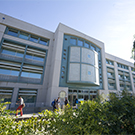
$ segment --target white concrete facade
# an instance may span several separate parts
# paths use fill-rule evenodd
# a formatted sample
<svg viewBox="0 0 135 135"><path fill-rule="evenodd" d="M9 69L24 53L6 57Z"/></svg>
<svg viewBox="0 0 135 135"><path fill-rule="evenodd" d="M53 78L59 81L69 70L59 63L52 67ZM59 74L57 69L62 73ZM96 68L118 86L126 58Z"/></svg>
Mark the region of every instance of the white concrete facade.
<svg viewBox="0 0 135 135"><path fill-rule="evenodd" d="M22 62L20 70L20 76L18 77L20 80L24 65L29 63L25 62L25 57L27 53L28 47L37 48L37 50L45 50L46 54L45 59L46 59L44 65L40 66L43 68L42 77L43 75L42 83L30 83L29 80L22 83L21 81L14 82L9 80L1 80L6 75L0 74L1 78L0 83L0 88L13 88L11 100L11 107L14 106L20 89L27 89L31 90L32 89L37 90L35 105L35 107L50 106L52 100L56 98L61 95L61 92L64 92L64 97L69 95L73 97L74 94L69 92L69 89L77 89L78 92L84 90L88 90L86 95L90 99L91 95L89 91L94 90L100 94L104 94L106 95L112 92L116 93L122 90L120 88L127 87L130 92L135 92L134 85L134 76L132 70L130 69L134 67L133 63L124 60L109 54L105 53L105 48L104 43L69 27L64 25L60 23L57 28L55 32L52 32L44 29L22 21L0 13L0 42L1 40L0 49L0 54L2 54L3 48L3 43L5 40L10 42L14 42L26 45L25 51ZM30 38L33 35L39 37L38 41L43 38L49 41L49 45L45 45L20 38L17 35L16 37L7 33L6 30L10 28L20 31L18 33L24 32L30 34ZM65 62L66 67L66 72L62 71L63 57L63 53L65 43L70 43L70 39L64 39L65 35L68 37L75 37L77 40L77 44L79 39L83 44L81 47L79 46L74 47L70 45L71 51L67 49L65 55L68 60L70 55L70 61ZM87 42L94 45L97 49L94 51L90 48L85 48L84 44ZM62 73L64 73L66 78L66 85L60 86L60 80L62 84L61 78ZM128 67L128 69L117 67L118 63ZM10 58L7 59L0 56L0 61L10 61ZM106 64L106 60L113 62L113 64ZM122 74L123 80L119 79L120 74ZM30 63L32 64L30 65L39 66L39 64ZM108 78L108 74L112 75L112 77ZM80 93L76 96L79 98ZM85 95L83 94L81 95L85 98ZM18 60L14 59L13 62ZM127 85L123 85L124 82ZM69 79L67 78L69 75ZM101 66L100 68L99 63ZM101 58L101 60L98 59ZM102 85L99 84L102 83Z"/></svg>

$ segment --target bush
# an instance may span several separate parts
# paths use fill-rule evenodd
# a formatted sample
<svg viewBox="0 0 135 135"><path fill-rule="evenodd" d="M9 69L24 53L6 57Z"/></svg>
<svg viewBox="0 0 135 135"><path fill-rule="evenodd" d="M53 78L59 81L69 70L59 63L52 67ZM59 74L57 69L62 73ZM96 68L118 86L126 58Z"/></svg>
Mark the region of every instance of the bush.
<svg viewBox="0 0 135 135"><path fill-rule="evenodd" d="M9 134L18 135L32 135L36 134L45 135L66 135L64 134L72 135L76 135L83 134L81 135L96 134L129 134L135 134L135 96L133 96L129 95L127 91L123 91L122 96L118 98L118 95L110 95L110 100L103 103L101 103L100 98L98 100L92 101L85 101L81 103L78 109L72 109L70 106L66 107L64 111L62 110L54 112L46 110L41 112L38 117L20 121L15 121L14 117L10 114L14 113L12 112L3 108L6 103L1 103L0 106L0 112L1 110L0 119L0 134L3 135L11 135Z"/></svg>

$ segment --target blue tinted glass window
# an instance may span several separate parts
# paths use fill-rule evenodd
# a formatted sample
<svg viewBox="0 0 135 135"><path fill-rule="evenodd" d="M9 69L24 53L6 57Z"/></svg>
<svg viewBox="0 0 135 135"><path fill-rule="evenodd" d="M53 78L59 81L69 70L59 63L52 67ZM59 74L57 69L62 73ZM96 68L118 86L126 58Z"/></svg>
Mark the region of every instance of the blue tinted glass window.
<svg viewBox="0 0 135 135"><path fill-rule="evenodd" d="M10 75L17 76L19 75L19 71L12 70Z"/></svg>
<svg viewBox="0 0 135 135"><path fill-rule="evenodd" d="M34 56L33 55L33 60L42 61L43 63L44 60L45 59L40 57Z"/></svg>
<svg viewBox="0 0 135 135"><path fill-rule="evenodd" d="M71 37L70 42L71 44L76 45L76 39L72 38Z"/></svg>
<svg viewBox="0 0 135 135"><path fill-rule="evenodd" d="M91 46L91 49L95 51L97 49L93 46Z"/></svg>
<svg viewBox="0 0 135 135"><path fill-rule="evenodd" d="M8 33L6 34L11 35L17 37L18 35L18 31L16 30L9 29Z"/></svg>
<svg viewBox="0 0 135 135"><path fill-rule="evenodd" d="M16 55L18 57L23 57L23 53L17 52Z"/></svg>
<svg viewBox="0 0 135 135"><path fill-rule="evenodd" d="M2 55L3 54L11 55L19 57L23 57L23 53L19 52L17 52L10 50L3 49L2 51Z"/></svg>
<svg viewBox="0 0 135 135"><path fill-rule="evenodd" d="M34 73L30 73L30 76L28 77L32 78L36 78L40 79L41 78L41 74Z"/></svg>
<svg viewBox="0 0 135 135"><path fill-rule="evenodd" d="M40 39L39 43L45 45L47 45L47 41L46 41L42 39Z"/></svg>
<svg viewBox="0 0 135 135"><path fill-rule="evenodd" d="M20 38L28 40L29 34L22 32L21 31L19 36Z"/></svg>
<svg viewBox="0 0 135 135"><path fill-rule="evenodd" d="M2 52L3 54L14 55L15 55L16 52L14 51L3 49Z"/></svg>
<svg viewBox="0 0 135 135"><path fill-rule="evenodd" d="M30 39L30 41L32 41L37 43L38 42L38 38L34 36L31 36Z"/></svg>
<svg viewBox="0 0 135 135"><path fill-rule="evenodd" d="M89 44L85 42L84 46L88 48L89 48Z"/></svg>
<svg viewBox="0 0 135 135"><path fill-rule="evenodd" d="M78 46L83 46L83 41L79 40L78 41Z"/></svg>
<svg viewBox="0 0 135 135"><path fill-rule="evenodd" d="M32 59L32 55L26 55L26 58L31 59Z"/></svg>
<svg viewBox="0 0 135 135"><path fill-rule="evenodd" d="M6 69L0 69L0 74L10 75L10 70Z"/></svg>
<svg viewBox="0 0 135 135"><path fill-rule="evenodd" d="M110 65L113 65L113 63L114 62L110 61Z"/></svg>
<svg viewBox="0 0 135 135"><path fill-rule="evenodd" d="M21 76L24 77L29 77L29 72L22 72Z"/></svg>
<svg viewBox="0 0 135 135"><path fill-rule="evenodd" d="M106 60L106 64L109 64L109 62L110 61Z"/></svg>
<svg viewBox="0 0 135 135"><path fill-rule="evenodd" d="M22 72L21 76L24 77L32 78L36 78L40 79L41 78L41 74L33 73L26 72Z"/></svg>

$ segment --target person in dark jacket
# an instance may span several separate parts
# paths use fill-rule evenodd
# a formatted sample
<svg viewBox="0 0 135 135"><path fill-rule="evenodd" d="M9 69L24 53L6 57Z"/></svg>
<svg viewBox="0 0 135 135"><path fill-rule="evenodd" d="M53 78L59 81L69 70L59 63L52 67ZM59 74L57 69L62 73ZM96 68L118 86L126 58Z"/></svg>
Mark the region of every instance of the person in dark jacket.
<svg viewBox="0 0 135 135"><path fill-rule="evenodd" d="M65 106L67 106L68 102L67 97L65 97L65 102L64 100Z"/></svg>
<svg viewBox="0 0 135 135"><path fill-rule="evenodd" d="M53 113L56 109L56 100L55 98L54 101L53 100L51 104L53 108Z"/></svg>
<svg viewBox="0 0 135 135"><path fill-rule="evenodd" d="M76 107L77 110L78 108L78 101L77 97L75 101Z"/></svg>

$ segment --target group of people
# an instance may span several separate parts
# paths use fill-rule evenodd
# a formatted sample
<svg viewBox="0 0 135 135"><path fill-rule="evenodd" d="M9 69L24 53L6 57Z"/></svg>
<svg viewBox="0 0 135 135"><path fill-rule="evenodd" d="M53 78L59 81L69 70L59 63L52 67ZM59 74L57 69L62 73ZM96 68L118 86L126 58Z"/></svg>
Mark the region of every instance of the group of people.
<svg viewBox="0 0 135 135"><path fill-rule="evenodd" d="M19 106L16 110L16 115L15 113L16 117L18 114L18 110L20 110L21 117L23 114L23 110L22 110L25 106L25 104L23 99L20 95L18 98L19 99L16 104L19 104ZM58 110L64 107L61 107L61 101L59 96L58 99L54 99L54 102L53 100L51 104L53 108L53 110L54 112L57 108ZM66 98L65 96L64 105L65 106L67 106L68 102L67 96ZM78 107L78 101L77 97L75 101L76 107L77 109Z"/></svg>
<svg viewBox="0 0 135 135"><path fill-rule="evenodd" d="M54 112L57 108L58 110L61 109L61 101L59 96L58 99L54 99L54 102L53 100L51 104L53 108L53 110ZM64 105L67 106L68 102L67 96L66 98L65 96ZM62 108L63 108L63 107L62 106Z"/></svg>

